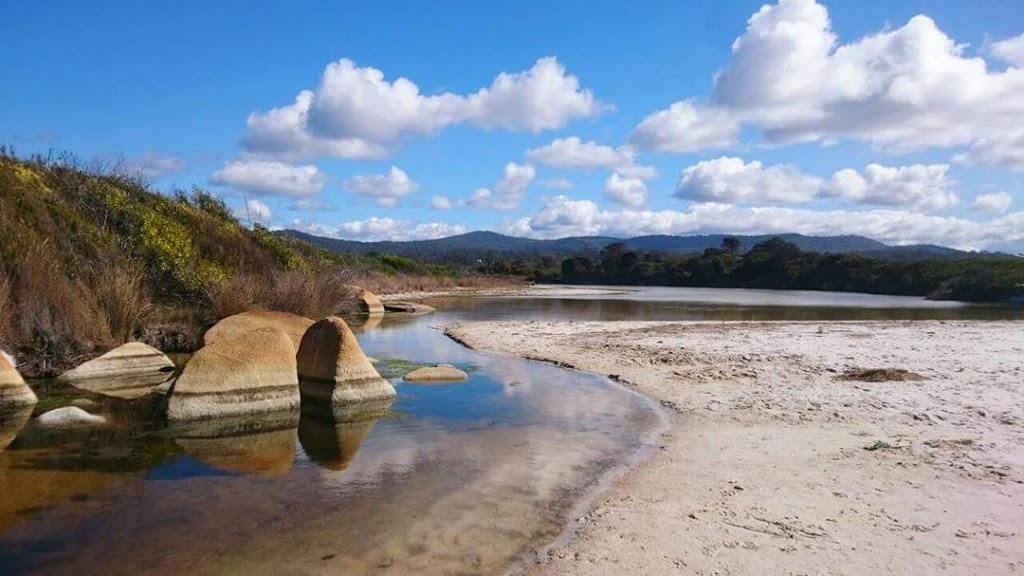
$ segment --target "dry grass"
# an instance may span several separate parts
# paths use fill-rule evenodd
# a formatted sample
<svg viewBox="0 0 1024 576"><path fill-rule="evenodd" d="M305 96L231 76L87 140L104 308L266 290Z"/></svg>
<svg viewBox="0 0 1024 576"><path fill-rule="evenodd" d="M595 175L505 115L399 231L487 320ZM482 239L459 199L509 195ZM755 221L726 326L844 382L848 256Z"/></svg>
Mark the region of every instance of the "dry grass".
<svg viewBox="0 0 1024 576"><path fill-rule="evenodd" d="M926 379L921 375L904 369L894 368L876 368L872 369L854 369L848 370L842 374L841 378L845 380L852 380L868 382L909 381L920 381Z"/></svg>
<svg viewBox="0 0 1024 576"><path fill-rule="evenodd" d="M137 267L121 268L109 264L100 267L91 280L92 290L114 342L125 342L141 331L154 312L154 308L145 284L144 272Z"/></svg>
<svg viewBox="0 0 1024 576"><path fill-rule="evenodd" d="M13 329L14 297L13 299L13 279L10 274L4 271L0 270L0 348L9 343L11 339L11 333Z"/></svg>

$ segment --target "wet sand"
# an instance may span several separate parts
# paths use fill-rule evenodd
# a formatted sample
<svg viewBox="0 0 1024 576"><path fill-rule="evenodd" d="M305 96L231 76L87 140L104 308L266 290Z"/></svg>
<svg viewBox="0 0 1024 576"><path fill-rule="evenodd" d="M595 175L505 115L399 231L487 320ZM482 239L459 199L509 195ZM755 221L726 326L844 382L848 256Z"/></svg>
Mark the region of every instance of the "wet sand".
<svg viewBox="0 0 1024 576"><path fill-rule="evenodd" d="M536 574L764 574L926 574L1024 574L1024 325L1019 322L931 321L734 323L521 321L466 323L448 328L449 335L479 350L538 359L609 375L658 399L673 411L673 426L654 455L613 484L584 517L576 536L529 571ZM903 368L922 375L924 380L867 382L843 379L844 371L868 368Z"/></svg>

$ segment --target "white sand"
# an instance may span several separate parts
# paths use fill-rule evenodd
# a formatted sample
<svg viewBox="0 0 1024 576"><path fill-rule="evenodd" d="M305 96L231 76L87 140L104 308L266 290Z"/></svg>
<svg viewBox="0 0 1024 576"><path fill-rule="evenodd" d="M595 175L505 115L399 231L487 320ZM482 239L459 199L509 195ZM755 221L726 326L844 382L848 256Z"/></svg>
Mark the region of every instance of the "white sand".
<svg viewBox="0 0 1024 576"><path fill-rule="evenodd" d="M674 426L663 439L663 449L619 481L594 505L575 538L531 571L538 574L1024 574L1024 324L1009 322L700 323L567 322L479 322L449 328L453 336L480 350L548 360L611 375L659 399L675 413ZM925 376L923 381L867 383L836 378L849 368L904 368ZM864 450L879 440L892 448Z"/></svg>

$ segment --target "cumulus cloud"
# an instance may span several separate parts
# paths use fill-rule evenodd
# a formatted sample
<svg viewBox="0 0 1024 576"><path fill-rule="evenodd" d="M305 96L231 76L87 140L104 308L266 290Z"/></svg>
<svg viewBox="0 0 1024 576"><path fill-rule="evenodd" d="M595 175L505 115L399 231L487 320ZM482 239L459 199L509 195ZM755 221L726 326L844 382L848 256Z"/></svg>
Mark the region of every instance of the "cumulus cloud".
<svg viewBox="0 0 1024 576"><path fill-rule="evenodd" d="M245 205L235 210L236 217L244 221L267 224L272 219L273 215L271 209L264 203L257 199L247 199Z"/></svg>
<svg viewBox="0 0 1024 576"><path fill-rule="evenodd" d="M766 204L785 202L800 202L829 197L844 199L855 203L908 208L920 211L934 211L949 208L957 204L958 199L953 189L956 182L948 177L949 166L944 164L889 167L871 163L862 171L847 169L836 171L828 182L818 177L805 174L792 165L765 166L759 161L744 162L741 158L724 156L714 159L702 161L683 170L674 193L675 197L692 200L727 203Z"/></svg>
<svg viewBox="0 0 1024 576"><path fill-rule="evenodd" d="M825 194L837 196L863 203L879 205L912 207L923 211L940 210L957 205L958 199L952 189L955 183L947 177L949 165L915 165L900 167L887 167L870 163L862 173L849 169L840 170L834 174Z"/></svg>
<svg viewBox="0 0 1024 576"><path fill-rule="evenodd" d="M1010 67L1001 71L989 71L984 58L965 56L965 46L949 38L928 16L915 16L900 28L886 29L846 44L838 44L826 8L812 0L780 0L778 4L764 6L749 19L746 31L732 44L732 60L715 77L712 90L705 103L681 102L642 121L630 139L637 145L665 150L688 151L720 147L736 139L743 124L760 130L762 139L769 144L816 141L827 143L845 137L879 145L894 151L971 146L987 140L1014 146L988 146L986 154L975 154L974 160L1023 168L1019 160L1021 140L1006 137L1024 118L1024 100L1016 95L1024 92L1024 69ZM1010 55L1011 43L1001 50Z"/></svg>
<svg viewBox="0 0 1024 576"><path fill-rule="evenodd" d="M1005 213L1012 203L1012 197L1008 194L1004 192L995 192L978 195L971 205L971 210L999 213Z"/></svg>
<svg viewBox="0 0 1024 576"><path fill-rule="evenodd" d="M966 152L956 155L954 159L958 162L966 164L985 164L1004 167L1014 171L1024 171L1024 129L1010 129L1003 133L979 138L972 142Z"/></svg>
<svg viewBox="0 0 1024 576"><path fill-rule="evenodd" d="M229 186L238 190L254 194L280 195L298 197L308 196L318 192L324 187L325 177L315 165L296 166L275 161L251 160L252 159L229 161L212 175L211 180L213 184Z"/></svg>
<svg viewBox="0 0 1024 576"><path fill-rule="evenodd" d="M458 199L452 199L444 195L434 196L431 203L432 207L437 210L449 210L455 208L469 207L476 208L488 208L491 204L492 193L490 189L481 187L474 191L469 197Z"/></svg>
<svg viewBox="0 0 1024 576"><path fill-rule="evenodd" d="M147 151L135 158L125 159L125 167L129 172L139 174L145 178L149 179L153 179L185 171L187 167L187 163L183 159L153 151Z"/></svg>
<svg viewBox="0 0 1024 576"><path fill-rule="evenodd" d="M1024 68L1024 33L1017 36L998 41L992 42L988 46L991 54L1014 67L1020 68Z"/></svg>
<svg viewBox="0 0 1024 576"><path fill-rule="evenodd" d="M565 178L552 178L537 181L537 185L547 189L558 190L571 190L574 186L573 182Z"/></svg>
<svg viewBox="0 0 1024 576"><path fill-rule="evenodd" d="M415 192L418 188L418 184L411 179L405 172L392 165L390 169L386 174L370 175L355 175L344 181L342 187L344 191L371 197L376 204L383 207L392 207L397 206L401 198Z"/></svg>
<svg viewBox="0 0 1024 576"><path fill-rule="evenodd" d="M601 102L553 57L538 59L530 69L516 73L501 72L489 86L467 95L448 93L425 96L414 82L403 77L388 82L381 70L370 67L359 67L351 60L343 59L326 66L317 89L301 91L292 104L264 112L253 112L247 119L248 132L242 139L243 146L251 153L282 159L309 158L323 156L359 159L383 158L409 135L434 133L450 125L467 124L486 129L538 132L564 127L573 120L597 115L610 107Z"/></svg>
<svg viewBox="0 0 1024 576"><path fill-rule="evenodd" d="M643 180L639 178L622 177L618 172L613 172L606 180L604 186L604 191L605 197L621 205L637 208L642 207L646 204L647 194L647 187Z"/></svg>
<svg viewBox="0 0 1024 576"><path fill-rule="evenodd" d="M505 211L516 209L525 197L526 191L537 175L533 165L510 162L504 167L503 175L492 188L482 187L475 190L469 197L454 200L444 196L437 196L431 203L437 209L449 209L455 207L469 207L481 209L488 208Z"/></svg>
<svg viewBox="0 0 1024 576"><path fill-rule="evenodd" d="M981 249L1002 242L1024 240L1024 211L983 222L954 217L943 217L898 210L879 209L860 211L834 210L823 211L780 207L747 207L708 202L695 204L687 210L605 210L588 200L575 200L565 196L549 198L543 209L534 214L508 222L504 231L514 235L542 238L552 238L576 235L604 235L624 237L649 234L679 234L724 233L763 234L794 232L811 235L862 234L892 244L934 243L966 249Z"/></svg>
<svg viewBox="0 0 1024 576"><path fill-rule="evenodd" d="M577 136L555 139L549 144L526 151L526 155L529 160L557 168L572 169L604 169L616 171L625 177L649 179L658 175L654 167L636 164L636 151L630 146L622 146L614 148L591 141L584 142Z"/></svg>
<svg viewBox="0 0 1024 576"><path fill-rule="evenodd" d="M689 101L680 101L672 104L668 109L655 112L645 117L630 135L630 142L638 147L668 152L684 153L712 149L720 149L729 147L736 143L740 133L740 123L737 117L728 111L695 104Z"/></svg>
<svg viewBox="0 0 1024 576"><path fill-rule="evenodd" d="M687 199L725 202L793 202L810 200L818 194L822 184L820 179L805 175L793 166L783 165L764 167L760 161L744 162L741 158L724 156L716 159L702 161L683 170L673 196Z"/></svg>
<svg viewBox="0 0 1024 576"><path fill-rule="evenodd" d="M466 233L467 229L462 225L443 222L416 222L386 217L372 217L365 220L346 222L333 226L299 220L292 220L293 228L313 234L330 237L366 241L408 241L434 239Z"/></svg>
<svg viewBox="0 0 1024 576"><path fill-rule="evenodd" d="M454 207L454 205L451 200L447 197L443 195L434 195L431 200L431 207L436 210L448 210Z"/></svg>
<svg viewBox="0 0 1024 576"><path fill-rule="evenodd" d="M511 210L516 208L525 196L526 190L536 176L535 168L529 164L520 165L510 161L505 167L502 178L495 184L492 207L498 210Z"/></svg>

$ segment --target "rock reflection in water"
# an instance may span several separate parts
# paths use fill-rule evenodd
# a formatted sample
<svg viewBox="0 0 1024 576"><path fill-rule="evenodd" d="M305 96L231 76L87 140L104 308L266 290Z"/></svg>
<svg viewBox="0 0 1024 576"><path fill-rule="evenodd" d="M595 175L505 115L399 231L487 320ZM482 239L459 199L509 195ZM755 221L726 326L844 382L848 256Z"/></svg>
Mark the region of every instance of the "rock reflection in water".
<svg viewBox="0 0 1024 576"><path fill-rule="evenodd" d="M16 410L7 411L0 413L0 451L4 450L11 444L28 421L32 414L33 410L33 406L29 406Z"/></svg>
<svg viewBox="0 0 1024 576"><path fill-rule="evenodd" d="M385 316L382 312L378 314L361 314L347 315L343 318L353 331L358 332L367 332L376 328L381 324Z"/></svg>
<svg viewBox="0 0 1024 576"><path fill-rule="evenodd" d="M175 434L175 442L189 455L199 461L221 470L250 474L274 476L287 473L292 466L296 447L296 426L299 420L298 410L240 418L210 420L191 424L178 430Z"/></svg>
<svg viewBox="0 0 1024 576"><path fill-rule="evenodd" d="M333 407L323 404L307 403L303 407L298 429L298 438L303 450L311 461L328 470L339 471L345 470L356 454L362 442L380 417L385 414L394 399L381 400Z"/></svg>

